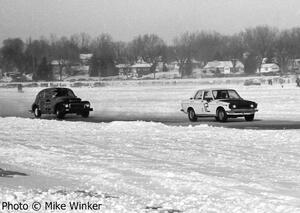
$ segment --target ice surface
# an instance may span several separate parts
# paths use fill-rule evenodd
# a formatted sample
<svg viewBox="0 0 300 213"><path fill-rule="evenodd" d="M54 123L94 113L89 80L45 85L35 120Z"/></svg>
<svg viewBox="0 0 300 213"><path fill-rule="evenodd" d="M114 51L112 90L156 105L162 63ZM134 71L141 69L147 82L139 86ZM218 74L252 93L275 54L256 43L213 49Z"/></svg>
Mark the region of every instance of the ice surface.
<svg viewBox="0 0 300 213"><path fill-rule="evenodd" d="M0 163L17 166L32 175L72 182L74 186L67 186L63 189L52 187L41 189L20 183L20 188L8 187L5 183L5 179L0 179L0 200L21 201L33 202L35 200L67 201L68 200L95 201L103 203L102 212L257 212L300 212L300 130L242 130L211 127L204 125L183 127L147 122L127 122L93 123L17 118L0 118ZM123 91L116 89L104 90L90 89L99 93L97 99L110 99L116 104L121 96L127 112L129 103L133 98L126 99ZM240 92L242 96L248 96L261 102L265 99L279 101L269 96L267 92L260 92L261 96L256 98L257 90L245 89ZM189 88L182 92L174 92L176 97L170 96L169 104L185 95ZM275 93L281 91L281 96L293 92L287 88L267 89ZM158 100L152 95L149 102L138 102L148 110L147 103L153 106L153 99ZM93 92L86 94L80 88L77 92L89 98L93 98ZM284 103L298 102L300 98L286 98ZM166 105L168 113L177 107ZM137 97L139 101L143 97L140 93ZM149 93L145 90L141 90L142 94ZM158 103L160 108L166 103ZM111 94L122 94L116 97ZM168 97L162 95L161 100ZM115 107L121 108L121 104Z"/></svg>
<svg viewBox="0 0 300 213"><path fill-rule="evenodd" d="M180 111L180 100L187 99L198 89L210 87L209 85L158 85L154 85L150 86L117 86L94 88L73 88L76 95L85 100L89 100L94 110L90 116L97 116L105 114L107 116L116 117L124 115L131 116L141 115L149 117L159 116L166 117L184 116ZM259 111L255 117L258 119L300 120L300 89L293 84L284 84L283 88L279 85L267 86L269 85L255 86L244 86L236 84L214 86L212 87L232 88L237 90L244 99L252 100L257 102ZM42 88L24 88L24 93L17 93L16 88L12 89L8 89L0 88L0 116L19 116L26 117L30 116L28 111L35 98L36 95Z"/></svg>

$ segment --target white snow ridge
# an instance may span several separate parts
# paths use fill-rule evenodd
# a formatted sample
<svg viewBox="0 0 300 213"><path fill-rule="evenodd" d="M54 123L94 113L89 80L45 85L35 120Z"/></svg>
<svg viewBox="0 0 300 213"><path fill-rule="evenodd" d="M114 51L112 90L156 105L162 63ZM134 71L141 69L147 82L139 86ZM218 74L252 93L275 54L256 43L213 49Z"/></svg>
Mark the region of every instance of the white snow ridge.
<svg viewBox="0 0 300 213"><path fill-rule="evenodd" d="M204 125L185 127L169 126L158 123L144 122L128 122L94 123L12 118L0 118L0 168L27 173L29 176L15 176L11 178L0 177L0 201L20 202L47 201L65 202L69 201L96 202L102 204L100 212L300 212L300 130L243 130L211 127Z"/></svg>

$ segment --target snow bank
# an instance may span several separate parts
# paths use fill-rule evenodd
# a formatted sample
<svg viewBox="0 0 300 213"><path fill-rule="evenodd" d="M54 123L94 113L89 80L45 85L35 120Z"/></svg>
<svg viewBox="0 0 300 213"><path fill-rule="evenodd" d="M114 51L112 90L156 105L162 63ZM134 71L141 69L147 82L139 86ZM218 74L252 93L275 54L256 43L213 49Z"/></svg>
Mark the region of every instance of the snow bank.
<svg viewBox="0 0 300 213"><path fill-rule="evenodd" d="M1 179L0 200L25 201L31 202L35 200L65 201L70 200L85 200L98 201L103 204L101 212L174 212L178 211L191 212L293 212L300 211L300 154L300 132L296 130L275 131L271 130L244 130L209 127L205 125L184 127L168 126L158 123L134 122L90 123L16 118L0 118L0 162L10 165L15 165L38 175L73 182L74 187L39 189L22 185L18 188L6 187Z"/></svg>

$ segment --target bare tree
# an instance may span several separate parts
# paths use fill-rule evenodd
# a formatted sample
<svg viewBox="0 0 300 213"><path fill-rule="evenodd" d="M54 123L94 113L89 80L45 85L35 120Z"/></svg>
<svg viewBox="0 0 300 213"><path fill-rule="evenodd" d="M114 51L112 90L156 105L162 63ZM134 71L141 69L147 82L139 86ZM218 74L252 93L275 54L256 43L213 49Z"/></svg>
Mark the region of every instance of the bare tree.
<svg viewBox="0 0 300 213"><path fill-rule="evenodd" d="M154 75L154 79L157 65L160 60L165 60L166 56L166 51L167 47L164 41L158 36L154 34L146 34L142 36L140 35L133 39L129 44L129 49L131 57L135 59L135 61L138 57L142 57L144 61L145 61L152 64L151 71Z"/></svg>
<svg viewBox="0 0 300 213"><path fill-rule="evenodd" d="M115 61L116 57L114 45L112 38L109 34L102 34L92 41L93 50L93 56L91 62L90 76L98 76L100 77L111 76L118 74L115 66Z"/></svg>
<svg viewBox="0 0 300 213"><path fill-rule="evenodd" d="M3 46L1 49L1 53L2 57L3 67L5 71L12 71L13 69L17 69L22 72L24 70L22 69L24 66L24 50L25 46L23 41L21 39L17 38L13 39L7 39L3 41Z"/></svg>
<svg viewBox="0 0 300 213"><path fill-rule="evenodd" d="M188 75L190 75L192 71L190 68L189 62L190 63L192 58L195 53L195 48L194 50L193 46L195 42L196 35L192 33L187 32L178 37L176 37L173 42L174 44L174 49L173 49L176 60L179 66L179 70L181 77Z"/></svg>
<svg viewBox="0 0 300 213"><path fill-rule="evenodd" d="M278 34L279 32L277 28L272 28L268 26L258 26L254 28L249 28L247 29L243 32L241 34L244 43L247 50L253 53L259 57L257 58L270 58L274 56L274 48ZM261 62L260 61L258 65L259 71L261 66Z"/></svg>

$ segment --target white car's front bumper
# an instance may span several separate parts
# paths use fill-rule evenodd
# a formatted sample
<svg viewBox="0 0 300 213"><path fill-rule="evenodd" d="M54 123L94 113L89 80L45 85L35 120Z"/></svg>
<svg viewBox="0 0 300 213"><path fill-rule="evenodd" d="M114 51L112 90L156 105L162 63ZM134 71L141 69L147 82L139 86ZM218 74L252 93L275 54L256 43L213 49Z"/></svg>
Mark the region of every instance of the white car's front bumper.
<svg viewBox="0 0 300 213"><path fill-rule="evenodd" d="M258 111L258 109L232 109L228 111L226 111L227 115L232 116L238 116L251 115Z"/></svg>

